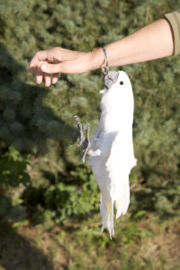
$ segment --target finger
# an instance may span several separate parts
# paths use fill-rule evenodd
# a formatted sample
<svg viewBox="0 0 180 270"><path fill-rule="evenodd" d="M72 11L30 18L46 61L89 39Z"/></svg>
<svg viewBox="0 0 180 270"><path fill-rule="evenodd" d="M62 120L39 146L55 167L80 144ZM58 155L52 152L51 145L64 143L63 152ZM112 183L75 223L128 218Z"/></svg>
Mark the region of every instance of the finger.
<svg viewBox="0 0 180 270"><path fill-rule="evenodd" d="M36 68L38 65L38 59L36 55L32 58L32 59L29 65L29 69L28 70L29 72L33 72Z"/></svg>
<svg viewBox="0 0 180 270"><path fill-rule="evenodd" d="M35 70L38 65L39 67L40 62L45 61L46 61L47 57L47 52L45 49L44 51L40 51L36 53L30 62L29 66L29 70L30 72L34 71L34 68Z"/></svg>
<svg viewBox="0 0 180 270"><path fill-rule="evenodd" d="M41 84L43 80L43 72L38 68L36 71L36 82L37 84Z"/></svg>
<svg viewBox="0 0 180 270"><path fill-rule="evenodd" d="M45 82L45 86L48 87L51 85L51 74L46 73L44 74Z"/></svg>
<svg viewBox="0 0 180 270"><path fill-rule="evenodd" d="M52 84L56 84L58 80L58 73L56 73L52 75Z"/></svg>
<svg viewBox="0 0 180 270"><path fill-rule="evenodd" d="M61 69L61 64L52 64L44 63L46 64L42 64L41 67L40 66L42 72L47 72L45 73L52 74L59 73Z"/></svg>
<svg viewBox="0 0 180 270"><path fill-rule="evenodd" d="M81 71L79 66L74 63L73 67L72 68L71 63L73 63L73 61L65 61L63 62L62 62L58 64L52 64L46 63L42 64L40 68L42 69L40 70L49 74L64 73L80 73L84 71Z"/></svg>
<svg viewBox="0 0 180 270"><path fill-rule="evenodd" d="M44 63L40 66L42 72L44 72L50 74L61 73L65 73L70 74L68 73L75 74L86 72L90 70L89 67L88 63L81 61L73 60L71 61L64 61L58 64L54 64Z"/></svg>

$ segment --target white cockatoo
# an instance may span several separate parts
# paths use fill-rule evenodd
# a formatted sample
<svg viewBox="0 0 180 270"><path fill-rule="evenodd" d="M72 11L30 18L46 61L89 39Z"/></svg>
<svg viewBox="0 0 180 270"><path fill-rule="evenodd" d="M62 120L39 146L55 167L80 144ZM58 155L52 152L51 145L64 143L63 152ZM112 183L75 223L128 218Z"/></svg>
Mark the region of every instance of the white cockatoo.
<svg viewBox="0 0 180 270"><path fill-rule="evenodd" d="M133 94L130 80L127 74L123 71L109 71L104 79L105 88L99 92L102 94L101 105L101 113L99 125L94 136L90 140L90 145L87 152L89 159L88 163L90 165L98 183L101 193L101 200L100 211L102 218L102 231L107 227L111 239L114 234L114 203L116 210L116 218L126 213L129 205L130 200L129 177L130 171L136 164L136 160L134 156L132 131L134 104Z"/></svg>

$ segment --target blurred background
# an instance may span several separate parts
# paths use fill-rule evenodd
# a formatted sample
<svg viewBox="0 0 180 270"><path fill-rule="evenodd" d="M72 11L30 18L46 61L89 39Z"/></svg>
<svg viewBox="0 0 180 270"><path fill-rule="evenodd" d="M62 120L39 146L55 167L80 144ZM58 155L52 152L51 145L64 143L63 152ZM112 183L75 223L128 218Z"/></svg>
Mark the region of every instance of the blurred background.
<svg viewBox="0 0 180 270"><path fill-rule="evenodd" d="M79 75L60 75L58 83L48 88L36 85L34 76L27 72L29 61L38 50L47 49L57 46L80 51L88 51L124 37L151 22L162 17L166 13L180 8L178 0L152 0L148 1L140 0L93 0L89 1L45 0L0 0L0 270L67 270L91 269L152 270L156 269L171 270L180 269L180 145L180 57L170 57L160 60L121 67L130 76L133 86L135 102L134 127L134 143L135 153L138 163L130 175L131 195L131 203L127 215L117 220L115 224L115 238L111 241L107 232L100 234L101 220L99 213L99 202L100 194L94 177L88 164L82 165L77 145L71 145L77 130L73 115L78 113L83 123L90 123L92 136L97 126L100 113L99 103L100 99L99 90L103 88L101 70Z"/></svg>

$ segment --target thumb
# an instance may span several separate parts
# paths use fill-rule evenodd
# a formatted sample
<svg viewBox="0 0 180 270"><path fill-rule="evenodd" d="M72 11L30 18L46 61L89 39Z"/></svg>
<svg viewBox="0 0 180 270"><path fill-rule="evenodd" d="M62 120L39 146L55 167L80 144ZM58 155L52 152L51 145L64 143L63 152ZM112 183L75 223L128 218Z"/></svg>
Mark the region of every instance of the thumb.
<svg viewBox="0 0 180 270"><path fill-rule="evenodd" d="M60 64L53 64L43 63L40 68L42 72L45 72L50 74L59 73L60 71Z"/></svg>

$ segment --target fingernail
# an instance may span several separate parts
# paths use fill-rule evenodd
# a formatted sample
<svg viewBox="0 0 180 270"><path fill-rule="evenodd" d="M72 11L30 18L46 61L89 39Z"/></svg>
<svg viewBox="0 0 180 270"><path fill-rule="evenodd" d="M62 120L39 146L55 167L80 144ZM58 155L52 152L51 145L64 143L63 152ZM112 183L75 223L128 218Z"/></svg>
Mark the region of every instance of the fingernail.
<svg viewBox="0 0 180 270"><path fill-rule="evenodd" d="M41 67L42 70L45 71L47 70L47 67L44 63Z"/></svg>

